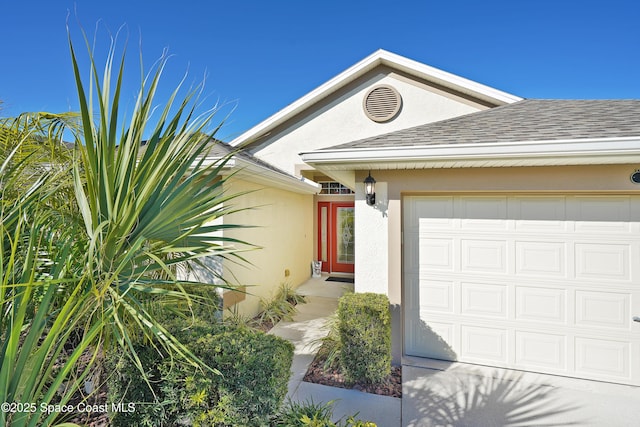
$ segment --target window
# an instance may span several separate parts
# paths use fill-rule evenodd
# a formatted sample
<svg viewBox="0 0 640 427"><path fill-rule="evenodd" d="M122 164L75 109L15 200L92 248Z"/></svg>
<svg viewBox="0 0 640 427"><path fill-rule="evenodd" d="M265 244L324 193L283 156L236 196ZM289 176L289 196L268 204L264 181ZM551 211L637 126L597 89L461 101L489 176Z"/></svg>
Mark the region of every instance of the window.
<svg viewBox="0 0 640 427"><path fill-rule="evenodd" d="M347 187L343 185L338 182L320 182L322 189L320 194L331 195L343 195L354 194L354 192Z"/></svg>

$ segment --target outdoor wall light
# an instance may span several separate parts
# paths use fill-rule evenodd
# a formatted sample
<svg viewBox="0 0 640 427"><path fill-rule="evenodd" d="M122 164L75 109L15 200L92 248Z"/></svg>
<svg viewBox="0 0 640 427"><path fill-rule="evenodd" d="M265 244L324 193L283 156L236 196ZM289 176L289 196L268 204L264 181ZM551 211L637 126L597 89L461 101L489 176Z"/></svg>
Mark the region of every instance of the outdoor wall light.
<svg viewBox="0 0 640 427"><path fill-rule="evenodd" d="M375 185L376 181L375 180L371 175L369 170L369 174L367 178L365 178L364 183L365 187L366 201L367 205L371 206L375 205Z"/></svg>

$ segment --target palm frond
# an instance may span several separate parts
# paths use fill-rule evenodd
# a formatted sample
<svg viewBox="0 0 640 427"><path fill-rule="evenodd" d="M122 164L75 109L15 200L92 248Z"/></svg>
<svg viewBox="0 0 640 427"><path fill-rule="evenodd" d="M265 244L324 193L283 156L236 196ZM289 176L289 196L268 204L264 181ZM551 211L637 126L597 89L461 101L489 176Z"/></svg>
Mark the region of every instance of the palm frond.
<svg viewBox="0 0 640 427"><path fill-rule="evenodd" d="M167 59L163 57L141 83L135 107L125 126L120 124L119 105L124 76L124 51L118 63L115 43L111 47L101 75L87 40L92 78L87 85L82 79L75 49L69 36L69 44L80 104L82 132L76 141L76 160L73 171L75 191L88 242L86 265L91 269L92 284L106 313L115 319L109 323L115 344L133 352L133 343L139 333L147 340L155 339L169 351L193 361L195 357L166 331L147 308L147 300L161 296L188 297L188 293L174 290L185 284L195 284L179 279L173 272L176 266L205 257L227 257L242 261L241 250L251 248L246 242L224 237L223 231L239 226L217 222L231 210L236 195L229 195L223 190L227 178L222 173L231 156L212 158L208 155L215 134L207 132L216 114L215 109L202 115L197 114L197 89L180 98L180 84L174 91L155 122L151 118L155 97Z"/></svg>

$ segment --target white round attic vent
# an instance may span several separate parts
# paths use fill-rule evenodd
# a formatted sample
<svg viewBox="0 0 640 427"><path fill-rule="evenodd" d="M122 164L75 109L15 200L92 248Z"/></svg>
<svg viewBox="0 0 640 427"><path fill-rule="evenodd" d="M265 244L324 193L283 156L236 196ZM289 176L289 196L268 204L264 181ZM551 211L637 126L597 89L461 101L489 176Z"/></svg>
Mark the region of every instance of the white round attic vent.
<svg viewBox="0 0 640 427"><path fill-rule="evenodd" d="M365 96L363 102L363 107L367 117L376 122L385 122L394 118L400 110L402 102L401 96L397 90L391 86L387 85L378 85L370 90Z"/></svg>

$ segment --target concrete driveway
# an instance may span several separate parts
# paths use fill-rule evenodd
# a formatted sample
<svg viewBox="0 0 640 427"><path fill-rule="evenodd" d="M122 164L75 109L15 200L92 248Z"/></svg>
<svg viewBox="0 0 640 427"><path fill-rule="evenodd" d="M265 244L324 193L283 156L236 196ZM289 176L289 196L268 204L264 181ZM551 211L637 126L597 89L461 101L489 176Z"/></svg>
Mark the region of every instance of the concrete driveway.
<svg viewBox="0 0 640 427"><path fill-rule="evenodd" d="M589 381L461 364L440 362L417 358L404 358L403 374L402 427L451 426L492 427L505 426L640 426L640 388L593 381Z"/></svg>
<svg viewBox="0 0 640 427"><path fill-rule="evenodd" d="M285 338L296 344L288 398L298 402L333 402L334 420L358 413L361 418L376 422L379 427L437 427L566 426L591 426L624 427L640 426L640 387L634 387L524 372L411 357L403 357L403 399L373 395L353 390L342 389L303 382L303 377L317 350L317 339L327 333L322 327L326 319L337 307L337 300L348 287L337 283L326 282L324 277L310 280L297 290L308 297L308 303L300 306L294 322L281 322L269 332Z"/></svg>

